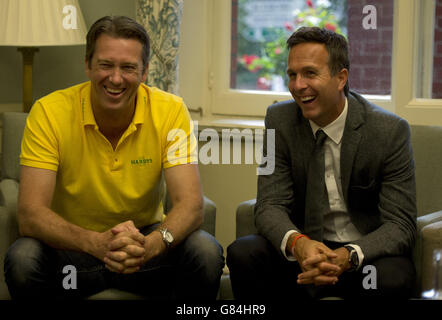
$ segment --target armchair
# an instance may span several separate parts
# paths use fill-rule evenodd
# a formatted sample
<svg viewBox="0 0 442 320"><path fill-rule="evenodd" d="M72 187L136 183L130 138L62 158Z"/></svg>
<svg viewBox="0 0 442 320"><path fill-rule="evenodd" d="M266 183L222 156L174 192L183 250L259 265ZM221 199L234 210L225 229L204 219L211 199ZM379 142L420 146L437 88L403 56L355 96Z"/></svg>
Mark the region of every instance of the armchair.
<svg viewBox="0 0 442 320"><path fill-rule="evenodd" d="M2 114L1 119L3 123L2 144L1 178L0 185L0 299L11 299L4 278L4 257L9 247L18 237L18 227L16 217L20 167L19 162L19 158L23 133L26 121L27 113L7 112ZM204 222L200 228L215 236L216 211L216 207L215 203L206 197L204 197L203 211L204 215ZM140 296L127 292L115 289L108 289L89 297L89 299L106 300L139 299L143 299ZM163 201L165 213L171 208L171 202L166 192Z"/></svg>

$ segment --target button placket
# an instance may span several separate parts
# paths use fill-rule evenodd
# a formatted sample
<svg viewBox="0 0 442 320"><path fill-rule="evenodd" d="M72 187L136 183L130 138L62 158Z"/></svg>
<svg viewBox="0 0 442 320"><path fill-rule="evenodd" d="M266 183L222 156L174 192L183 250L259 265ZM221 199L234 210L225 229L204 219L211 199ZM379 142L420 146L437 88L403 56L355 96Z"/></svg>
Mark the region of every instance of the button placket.
<svg viewBox="0 0 442 320"><path fill-rule="evenodd" d="M111 170L114 171L118 169L119 160L118 159L118 155L116 151L113 151L111 155L110 154L111 159L110 157Z"/></svg>

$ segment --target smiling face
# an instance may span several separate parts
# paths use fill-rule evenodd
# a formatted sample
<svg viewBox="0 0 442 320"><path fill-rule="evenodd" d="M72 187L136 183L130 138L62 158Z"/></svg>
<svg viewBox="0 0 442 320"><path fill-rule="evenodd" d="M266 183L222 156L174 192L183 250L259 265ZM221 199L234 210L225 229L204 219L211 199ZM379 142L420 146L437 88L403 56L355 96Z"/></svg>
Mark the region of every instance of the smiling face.
<svg viewBox="0 0 442 320"><path fill-rule="evenodd" d="M302 43L292 47L289 52L288 67L287 73L289 77L289 89L293 97L302 110L304 117L314 122L321 127L324 127L336 119L344 109L345 103L345 95L343 90L347 81L348 71L343 69L332 77L328 65L329 55L325 45L320 43Z"/></svg>
<svg viewBox="0 0 442 320"><path fill-rule="evenodd" d="M135 101L137 90L141 82L145 82L147 75L147 65L145 69L142 62L142 46L140 42L135 39L115 38L103 33L98 38L96 42L95 50L90 63L86 62L86 73L91 81L91 100L94 113L104 114L124 112L133 112L135 105Z"/></svg>

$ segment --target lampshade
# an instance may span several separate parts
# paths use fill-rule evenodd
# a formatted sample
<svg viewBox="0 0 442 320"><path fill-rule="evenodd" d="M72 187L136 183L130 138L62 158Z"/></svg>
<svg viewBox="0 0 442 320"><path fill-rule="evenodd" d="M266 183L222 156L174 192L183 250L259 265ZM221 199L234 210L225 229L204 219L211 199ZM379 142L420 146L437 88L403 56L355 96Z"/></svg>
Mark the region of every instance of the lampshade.
<svg viewBox="0 0 442 320"><path fill-rule="evenodd" d="M85 44L85 39L87 31L85 23L77 0L0 0L0 45L5 46L28 47L80 45Z"/></svg>

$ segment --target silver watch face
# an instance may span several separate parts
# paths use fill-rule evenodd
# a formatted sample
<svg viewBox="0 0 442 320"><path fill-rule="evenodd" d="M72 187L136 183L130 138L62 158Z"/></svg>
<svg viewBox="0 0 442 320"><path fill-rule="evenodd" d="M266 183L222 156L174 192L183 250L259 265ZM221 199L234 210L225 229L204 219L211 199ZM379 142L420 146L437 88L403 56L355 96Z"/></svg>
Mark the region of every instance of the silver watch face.
<svg viewBox="0 0 442 320"><path fill-rule="evenodd" d="M170 245L173 241L174 239L171 233L166 229L160 229L160 231L162 235L163 241L164 241L168 244Z"/></svg>
<svg viewBox="0 0 442 320"><path fill-rule="evenodd" d="M165 231L163 234L163 239L169 243L172 243L174 239L171 233L166 230Z"/></svg>

